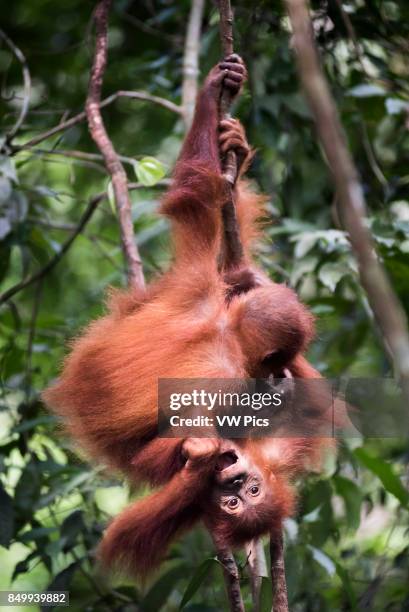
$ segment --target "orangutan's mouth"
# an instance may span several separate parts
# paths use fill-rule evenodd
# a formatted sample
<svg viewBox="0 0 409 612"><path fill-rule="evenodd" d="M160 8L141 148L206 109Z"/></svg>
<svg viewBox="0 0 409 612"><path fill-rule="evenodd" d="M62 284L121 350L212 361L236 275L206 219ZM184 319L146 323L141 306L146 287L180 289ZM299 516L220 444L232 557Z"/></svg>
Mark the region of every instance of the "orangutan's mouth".
<svg viewBox="0 0 409 612"><path fill-rule="evenodd" d="M276 375L270 375L269 380L274 383L279 381L283 379L292 379L293 377L292 373L291 372L288 368L284 368Z"/></svg>
<svg viewBox="0 0 409 612"><path fill-rule="evenodd" d="M234 451L228 451L221 454L218 458L216 464L216 468L215 468L217 472L221 472L233 465L238 461L238 457Z"/></svg>
<svg viewBox="0 0 409 612"><path fill-rule="evenodd" d="M295 391L295 381L292 372L288 368L284 368L276 375L272 374L267 378L267 383L270 388L270 392L278 392L282 397L285 401L291 401L294 395Z"/></svg>

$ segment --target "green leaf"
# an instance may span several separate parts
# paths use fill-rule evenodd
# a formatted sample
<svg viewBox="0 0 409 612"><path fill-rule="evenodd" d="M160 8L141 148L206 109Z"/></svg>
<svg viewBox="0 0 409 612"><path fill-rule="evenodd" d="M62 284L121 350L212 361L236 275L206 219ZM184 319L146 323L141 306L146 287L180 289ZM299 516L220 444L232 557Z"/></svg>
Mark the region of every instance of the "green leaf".
<svg viewBox="0 0 409 612"><path fill-rule="evenodd" d="M156 612L161 609L165 601L167 601L172 592L175 588L177 583L182 579L186 577L188 570L185 564L173 567L163 574L160 577L151 587L140 603L140 610L148 610L151 612Z"/></svg>
<svg viewBox="0 0 409 612"><path fill-rule="evenodd" d="M326 571L329 576L333 576L335 574L336 568L334 563L332 559L321 550L313 546L307 545L312 554L314 560Z"/></svg>
<svg viewBox="0 0 409 612"><path fill-rule="evenodd" d="M110 205L112 211L115 216L117 212L116 209L116 204L114 191L112 181L109 181L107 187L107 191L108 201Z"/></svg>
<svg viewBox="0 0 409 612"><path fill-rule="evenodd" d="M293 238L296 239L295 253L295 257L299 259L304 257L315 245L319 239L319 235L315 232L306 232L302 234Z"/></svg>
<svg viewBox="0 0 409 612"><path fill-rule="evenodd" d="M9 179L3 176L0 176L0 205L5 203L9 198L10 197L12 192L12 188L11 183Z"/></svg>
<svg viewBox="0 0 409 612"><path fill-rule="evenodd" d="M180 611L190 601L208 575L211 570L215 565L220 565L216 558L205 559L205 561L199 565L194 574L187 587L182 599L180 606Z"/></svg>
<svg viewBox="0 0 409 612"><path fill-rule="evenodd" d="M215 10L211 13L209 21L209 25L213 26L219 23L220 19L220 15L218 11L216 10Z"/></svg>
<svg viewBox="0 0 409 612"><path fill-rule="evenodd" d="M80 488L88 481L94 478L95 474L93 471L87 471L85 472L81 472L77 474L72 478L65 482L59 482L55 489L52 490L44 496L37 496L35 507L38 509L49 505L52 501L58 497L63 497L67 495L76 488Z"/></svg>
<svg viewBox="0 0 409 612"><path fill-rule="evenodd" d="M81 532L85 531L85 527L83 517L83 512L80 510L76 510L67 517L62 523L60 531L61 537L60 542L61 548L65 553L72 548L76 542L78 536Z"/></svg>
<svg viewBox="0 0 409 612"><path fill-rule="evenodd" d="M32 255L39 263L43 263L47 262L52 253L55 252L55 245L48 239L47 235L42 232L39 227L34 227L34 225L31 229L27 239L27 246L29 246Z"/></svg>
<svg viewBox="0 0 409 612"><path fill-rule="evenodd" d="M0 155L0 174L16 183L18 182L14 161L13 159L9 157L4 155Z"/></svg>
<svg viewBox="0 0 409 612"><path fill-rule="evenodd" d="M290 241L292 242L296 242L295 255L298 258L302 258L317 244L320 248L320 249L327 253L345 251L350 248L348 241L344 232L337 230L306 230L291 236Z"/></svg>
<svg viewBox="0 0 409 612"><path fill-rule="evenodd" d="M347 91L347 95L358 98L363 98L377 96L385 96L386 92L383 88L377 85L367 84L362 84L354 87Z"/></svg>
<svg viewBox="0 0 409 612"><path fill-rule="evenodd" d="M9 267L11 251L10 247L5 245L6 244L0 244L0 283L6 275L8 271Z"/></svg>
<svg viewBox="0 0 409 612"><path fill-rule="evenodd" d="M0 546L7 548L9 546L14 533L14 522L13 503L12 499L5 490L1 482L0 483Z"/></svg>
<svg viewBox="0 0 409 612"><path fill-rule="evenodd" d="M311 119L311 112L307 103L303 95L299 93L294 93L296 94L287 95L282 98L283 104L295 114L302 118L307 119Z"/></svg>
<svg viewBox="0 0 409 612"><path fill-rule="evenodd" d="M268 578L264 576L261 579L260 602L260 612L271 612L272 608L272 582L271 578Z"/></svg>
<svg viewBox="0 0 409 612"><path fill-rule="evenodd" d="M11 64L13 60L13 56L11 52L7 50L1 49L0 52L0 71L4 73L7 71ZM0 137L0 141L2 140Z"/></svg>
<svg viewBox="0 0 409 612"><path fill-rule="evenodd" d="M39 461L34 456L25 467L17 483L15 491L15 501L16 505L25 515L29 515L34 511L34 507L39 497L41 488L41 469Z"/></svg>
<svg viewBox="0 0 409 612"><path fill-rule="evenodd" d="M406 240L401 243L400 243L399 247L402 253L408 254L409 252L409 239L407 240Z"/></svg>
<svg viewBox="0 0 409 612"><path fill-rule="evenodd" d="M46 197L50 197L55 199L62 203L63 199L61 198L62 192L60 192L54 189L52 189L46 185L36 185L32 188L33 192L37 193L42 196Z"/></svg>
<svg viewBox="0 0 409 612"><path fill-rule="evenodd" d="M397 98L387 98L385 101L385 106L389 115L399 114L402 112L409 112L409 104L407 101Z"/></svg>
<svg viewBox="0 0 409 612"><path fill-rule="evenodd" d="M296 263L291 274L291 286L295 287L299 281L304 279L306 276L314 271L319 261L317 257L313 256L309 256L302 259L302 260Z"/></svg>
<svg viewBox="0 0 409 612"><path fill-rule="evenodd" d="M43 538L56 531L58 527L37 527L39 528L34 528L24 533L20 536L18 538L19 541L24 543L32 541L36 541Z"/></svg>
<svg viewBox="0 0 409 612"><path fill-rule="evenodd" d="M134 167L135 173L139 182L146 186L152 186L154 185L165 176L165 169L160 161L153 157L143 157L139 162L135 162Z"/></svg>
<svg viewBox="0 0 409 612"><path fill-rule="evenodd" d="M341 580L344 588L347 595L353 612L357 610L357 602L356 595L347 571L336 561L334 561L336 569L337 574Z"/></svg>
<svg viewBox="0 0 409 612"><path fill-rule="evenodd" d="M351 480L339 475L333 476L333 481L337 494L342 497L344 501L347 521L350 528L355 530L359 527L361 507L363 496L359 487Z"/></svg>
<svg viewBox="0 0 409 612"><path fill-rule="evenodd" d="M349 271L342 264L336 263L325 263L319 270L318 276L323 285L328 288L332 293L336 288L339 282Z"/></svg>
<svg viewBox="0 0 409 612"><path fill-rule="evenodd" d="M259 107L264 110L268 112L275 118L279 116L281 100L280 96L276 95L268 95L262 97L259 103Z"/></svg>
<svg viewBox="0 0 409 612"><path fill-rule="evenodd" d="M15 567L14 568L13 573L11 578L11 582L12 584L16 577L23 573L25 573L29 571L29 565L31 560L39 558L39 553L36 549L35 551L31 552L25 559L17 563Z"/></svg>
<svg viewBox="0 0 409 612"><path fill-rule="evenodd" d="M68 591L74 574L80 565L80 563L76 561L71 564L55 576L51 583L47 586L47 591ZM53 609L53 607L47 606L42 606L41 608L42 612L48 612Z"/></svg>
<svg viewBox="0 0 409 612"><path fill-rule="evenodd" d="M137 237L137 243L139 247L167 231L168 227L168 223L166 219L160 219L145 229L138 232Z"/></svg>
<svg viewBox="0 0 409 612"><path fill-rule="evenodd" d="M12 228L11 225L10 221L6 218L4 217L0 217L0 240L3 240L10 232Z"/></svg>
<svg viewBox="0 0 409 612"><path fill-rule="evenodd" d="M12 429L12 433L20 433L34 429L41 425L55 424L56 420L56 417L52 415L42 415L42 416L31 419L24 420L18 425Z"/></svg>
<svg viewBox="0 0 409 612"><path fill-rule="evenodd" d="M380 479L386 491L387 491L397 498L404 507L409 508L409 493L402 484L398 476L394 473L390 464L379 458L368 454L366 450L362 447L353 451L355 455L362 464Z"/></svg>

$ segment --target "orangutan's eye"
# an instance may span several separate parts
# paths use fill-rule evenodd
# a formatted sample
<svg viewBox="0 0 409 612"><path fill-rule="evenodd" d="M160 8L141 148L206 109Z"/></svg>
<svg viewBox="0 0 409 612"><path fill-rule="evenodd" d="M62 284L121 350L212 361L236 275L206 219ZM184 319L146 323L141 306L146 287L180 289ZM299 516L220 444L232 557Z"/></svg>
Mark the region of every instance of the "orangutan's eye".
<svg viewBox="0 0 409 612"><path fill-rule="evenodd" d="M233 497L228 501L227 506L231 509L235 509L238 507L239 503L239 501L237 497Z"/></svg>
<svg viewBox="0 0 409 612"><path fill-rule="evenodd" d="M259 494L260 490L260 489L258 485L254 485L250 487L249 491L251 495L256 496Z"/></svg>

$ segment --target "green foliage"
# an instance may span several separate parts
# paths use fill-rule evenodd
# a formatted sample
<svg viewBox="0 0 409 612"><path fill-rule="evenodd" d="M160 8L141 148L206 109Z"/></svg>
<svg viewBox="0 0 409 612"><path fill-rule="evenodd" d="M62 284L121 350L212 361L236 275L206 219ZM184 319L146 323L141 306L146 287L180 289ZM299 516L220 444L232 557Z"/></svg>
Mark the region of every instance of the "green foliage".
<svg viewBox="0 0 409 612"><path fill-rule="evenodd" d="M148 187L153 186L165 176L165 170L162 164L156 159L152 157L143 157L139 162L135 162L134 167L135 173L137 178L139 182Z"/></svg>
<svg viewBox="0 0 409 612"><path fill-rule="evenodd" d="M215 559L206 559L195 571L187 587L180 604L180 609L183 609L186 605L192 598L206 578L211 570L213 566L218 564L218 561Z"/></svg>
<svg viewBox="0 0 409 612"><path fill-rule="evenodd" d="M159 574L143 585L100 576L94 551L107 521L128 502L128 491L96 468L91 468L64 437L39 400L40 391L56 377L68 340L102 311L105 287L125 283L116 211L105 199L55 268L0 306L0 588L70 589L72 610L168 610L205 611L227 609L222 575L208 535L199 528L174 545ZM257 154L249 176L272 198L267 207L275 222L264 230L267 240L260 246L260 262L277 281L291 283L317 316L318 336L309 356L325 376L386 376L392 374L362 288L348 239L338 221L331 178L297 79L290 44L288 22L279 3L267 0L252 3L236 0L236 45L248 64L250 83L237 109ZM22 68L6 45L0 46L1 91L0 102L0 294L44 267L62 248L76 226L90 196L112 188L101 162L83 122L29 146L21 146L83 109L91 62L89 31L92 3L70 0L31 2L14 0L2 14L2 28L26 56L32 79L29 114L11 144L7 138L22 105ZM336 463L325 475L308 477L302 484L298 512L286 525L286 558L288 587L292 611L405 610L409 602L408 494L404 476L407 465L407 441L385 440L345 441ZM313 3L316 36L353 156L360 172L368 204L368 220L380 254L402 303L409 308L409 197L408 66L409 4L403 0L342 1L343 16L337 2ZM130 181L142 187L131 192L135 231L148 278L167 267L167 223L155 216L161 191L160 182L174 162L184 134L179 116L152 103L122 98L102 110L109 134L122 157ZM142 90L180 104L183 45L189 2L114 0L110 23L109 61L104 81L104 96L123 89ZM212 4L208 3L201 45L202 74L219 58L217 17ZM271 582L263 580L263 610L270 609ZM243 568L243 593L250 610L250 588ZM357 43L349 38L344 15L353 25Z"/></svg>

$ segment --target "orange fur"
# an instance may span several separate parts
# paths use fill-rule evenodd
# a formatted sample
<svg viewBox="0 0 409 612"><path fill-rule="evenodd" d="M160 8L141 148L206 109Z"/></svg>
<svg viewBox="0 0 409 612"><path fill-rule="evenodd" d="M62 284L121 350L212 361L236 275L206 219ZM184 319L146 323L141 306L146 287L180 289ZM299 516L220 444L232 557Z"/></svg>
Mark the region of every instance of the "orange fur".
<svg viewBox="0 0 409 612"><path fill-rule="evenodd" d="M94 457L122 470L135 482L146 480L155 486L165 484L164 488L125 510L109 527L100 554L107 564L118 562L141 574L157 565L168 543L175 534L202 517L218 536L230 544L237 544L269 529L277 528L293 506L293 493L287 481L317 453L317 445L311 440L243 442L242 448L265 475L269 490L264 503L237 523L224 517L205 501L211 497L212 474L209 461L194 475L184 463L181 440L157 438L157 384L159 378L243 378L265 375L265 357L273 354L273 364L269 371L278 375L284 365L300 377L314 378L318 373L300 356L313 335L313 319L290 288L271 282L251 261L251 249L257 234L256 221L262 211L264 198L252 192L243 180L236 187L236 208L245 255L244 266L233 270L218 270L218 255L221 249L221 209L229 193L220 172L218 141L218 107L220 74L213 69L199 97L194 121L175 171L174 184L164 199L161 210L171 221L176 259L169 272L153 282L144 293L114 292L110 297L108 314L91 324L73 343L59 380L43 394L45 402L62 417L74 439ZM274 367L275 354L281 361Z"/></svg>

